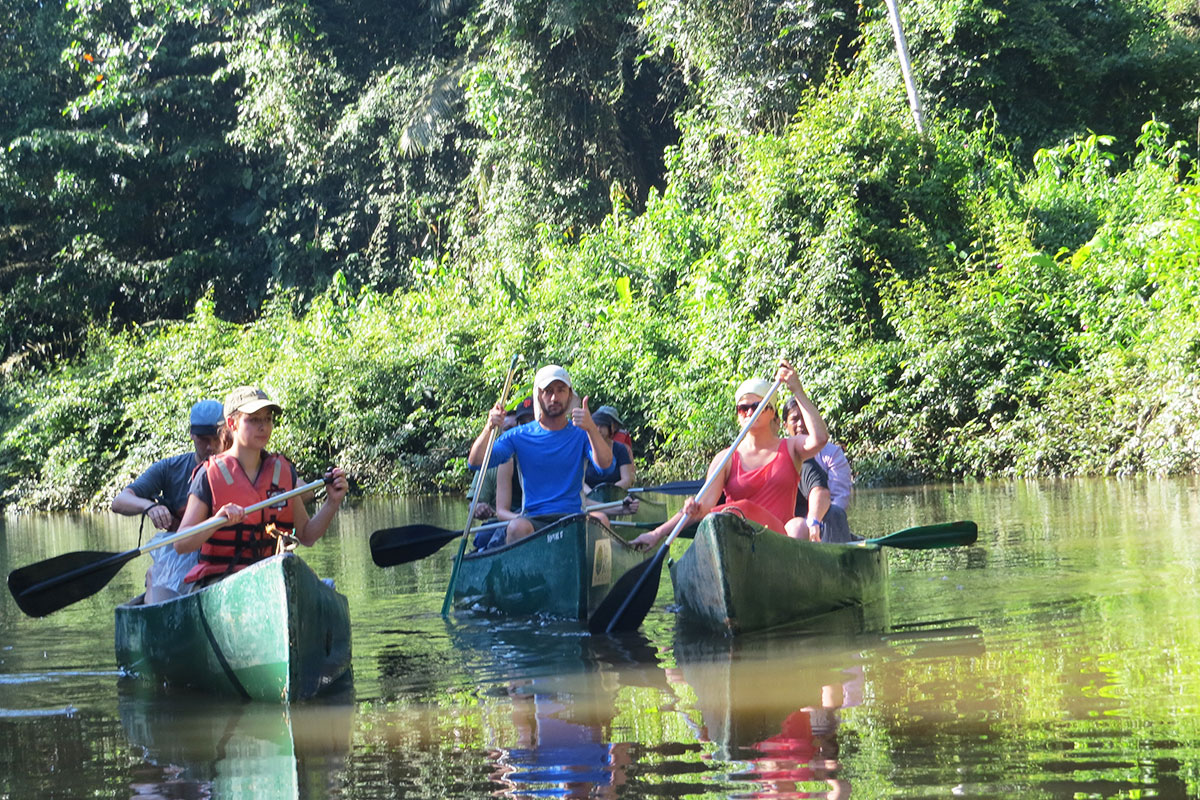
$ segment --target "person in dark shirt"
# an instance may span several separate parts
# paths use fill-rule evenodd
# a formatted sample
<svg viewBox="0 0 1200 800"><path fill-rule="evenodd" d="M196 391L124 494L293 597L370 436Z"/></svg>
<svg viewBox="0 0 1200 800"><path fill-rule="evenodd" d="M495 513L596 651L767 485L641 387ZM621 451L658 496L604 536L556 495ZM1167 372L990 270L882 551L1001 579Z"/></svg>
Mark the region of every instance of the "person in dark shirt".
<svg viewBox="0 0 1200 800"><path fill-rule="evenodd" d="M159 532L151 540L151 544L177 530L187 504L188 490L194 471L214 453L221 451L224 422L222 403L213 398L193 404L189 417L189 435L193 443L193 450L156 461L114 498L110 507L113 512L128 516L143 515ZM154 560L147 573L146 584L146 602L151 603L169 599L182 593L184 577L196 562L196 554L177 554L173 548L163 546L150 551Z"/></svg>
<svg viewBox="0 0 1200 800"><path fill-rule="evenodd" d="M618 412L614 407L605 405L598 408L592 416L601 434L611 444L613 455L613 463L605 470L601 470L589 461L585 465L585 493L602 483L611 483L626 489L632 488L636 477L636 471L631 451L627 445L615 439L615 435L621 428L621 422Z"/></svg>

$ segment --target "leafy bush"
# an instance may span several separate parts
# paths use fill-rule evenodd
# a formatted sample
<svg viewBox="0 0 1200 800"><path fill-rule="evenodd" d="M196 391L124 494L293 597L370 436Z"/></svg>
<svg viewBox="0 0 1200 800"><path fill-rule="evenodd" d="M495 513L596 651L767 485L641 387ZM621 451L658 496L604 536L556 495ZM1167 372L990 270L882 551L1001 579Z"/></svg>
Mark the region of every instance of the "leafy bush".
<svg viewBox="0 0 1200 800"><path fill-rule="evenodd" d="M1191 18L1142 2L1113 6L1028 2L996 7L925 0L904 4L919 85L929 102L928 132L914 132L882 9L790 3L736 15L710 0L647 4L548 2L370 4L199 2L142 5L99 0L91 3L8 9L0 60L13 74L0 104L0 353L0 498L34 508L99 504L154 458L184 449L186 407L242 383L264 384L289 410L275 440L308 474L340 462L373 491L451 490L464 482L463 458L514 352L523 354L522 391L538 364L564 363L594 403L620 407L635 435L635 454L650 477L696 475L735 431L729 392L746 374L768 375L780 353L793 359L866 483L974 476L1186 471L1198 466L1197 193L1190 146L1174 138L1195 120L1200 41Z"/></svg>

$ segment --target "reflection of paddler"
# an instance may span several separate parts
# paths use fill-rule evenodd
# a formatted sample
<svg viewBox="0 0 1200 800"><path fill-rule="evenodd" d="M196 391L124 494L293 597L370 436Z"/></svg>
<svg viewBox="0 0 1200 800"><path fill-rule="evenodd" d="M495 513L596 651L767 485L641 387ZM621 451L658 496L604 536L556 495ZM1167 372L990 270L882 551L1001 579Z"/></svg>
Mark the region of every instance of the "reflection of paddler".
<svg viewBox="0 0 1200 800"><path fill-rule="evenodd" d="M581 697L573 694L555 678L535 678L511 683L509 689L512 705L512 716L517 735L515 744L500 751L493 778L507 786L515 796L544 793L553 785L555 795L570 797L603 797L615 795L615 787L625 784L624 767L630 762L626 743L610 743L612 719L615 713L609 692L603 697Z"/></svg>
<svg viewBox="0 0 1200 800"><path fill-rule="evenodd" d="M775 796L774 781L827 781L831 797L842 797L847 784L837 778L837 743L838 709L861 704L863 672L857 664L841 670L837 667L857 660L850 650L840 653L812 645L812 639L709 640L677 637L674 652L679 669L669 671L668 676L689 686L695 695L694 705L699 714L698 739L714 743L713 758L724 761L743 760L752 764L746 779L763 782L764 793L749 796Z"/></svg>
<svg viewBox="0 0 1200 800"><path fill-rule="evenodd" d="M822 688L821 705L803 707L794 711L785 718L778 733L753 745L753 749L764 755L760 758L752 759L756 781L763 785L764 791L750 796L765 797L784 795L794 796L801 789L796 784L823 781L829 785L829 791L821 796L829 798L848 797L850 788L848 782L836 777L839 767L837 733L838 721L837 711L843 704L843 686L827 685ZM817 797L816 793L802 796Z"/></svg>

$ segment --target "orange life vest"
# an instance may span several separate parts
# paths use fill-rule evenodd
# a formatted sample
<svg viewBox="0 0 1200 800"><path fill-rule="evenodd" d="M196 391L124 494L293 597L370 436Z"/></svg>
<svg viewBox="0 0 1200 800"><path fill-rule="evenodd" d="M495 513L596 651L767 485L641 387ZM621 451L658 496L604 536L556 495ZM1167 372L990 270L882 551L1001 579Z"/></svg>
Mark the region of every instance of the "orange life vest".
<svg viewBox="0 0 1200 800"><path fill-rule="evenodd" d="M218 529L201 547L197 565L190 570L184 581L190 583L209 576L235 572L274 554L277 540L266 532L266 526L271 523L282 532L291 532L294 527L290 501L286 501L249 514L238 524ZM232 503L247 507L294 488L293 472L290 463L282 455L265 453L256 480L252 483L237 459L228 453L212 455L206 463L205 470L212 493L212 512L217 513L225 504Z"/></svg>

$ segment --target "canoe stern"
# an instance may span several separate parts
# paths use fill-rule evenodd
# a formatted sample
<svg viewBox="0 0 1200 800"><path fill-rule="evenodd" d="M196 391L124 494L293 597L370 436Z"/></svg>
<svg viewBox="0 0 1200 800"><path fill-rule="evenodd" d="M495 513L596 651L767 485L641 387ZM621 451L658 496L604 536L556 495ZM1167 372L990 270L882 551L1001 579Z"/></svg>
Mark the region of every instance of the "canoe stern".
<svg viewBox="0 0 1200 800"><path fill-rule="evenodd" d="M682 623L731 635L777 626L847 606L871 603L884 599L886 591L886 557L881 547L814 543L792 539L747 522L734 514L711 514L702 521L693 544L671 568L671 577Z"/></svg>

